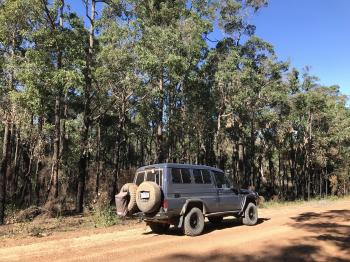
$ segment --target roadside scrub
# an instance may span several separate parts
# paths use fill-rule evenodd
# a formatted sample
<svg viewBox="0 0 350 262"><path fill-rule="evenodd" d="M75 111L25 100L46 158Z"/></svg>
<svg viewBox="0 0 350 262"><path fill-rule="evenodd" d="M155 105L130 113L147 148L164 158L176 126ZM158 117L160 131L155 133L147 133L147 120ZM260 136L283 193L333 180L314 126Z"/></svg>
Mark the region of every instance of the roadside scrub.
<svg viewBox="0 0 350 262"><path fill-rule="evenodd" d="M340 196L342 197L336 196L327 196L329 197L321 198L319 197L311 199L310 201L305 200L301 199L296 200L292 201L272 200L264 202L260 204L259 203L259 208L263 208L264 209L280 207L287 206L300 205L304 204L321 202L328 201L335 201L345 199L350 199L350 196Z"/></svg>

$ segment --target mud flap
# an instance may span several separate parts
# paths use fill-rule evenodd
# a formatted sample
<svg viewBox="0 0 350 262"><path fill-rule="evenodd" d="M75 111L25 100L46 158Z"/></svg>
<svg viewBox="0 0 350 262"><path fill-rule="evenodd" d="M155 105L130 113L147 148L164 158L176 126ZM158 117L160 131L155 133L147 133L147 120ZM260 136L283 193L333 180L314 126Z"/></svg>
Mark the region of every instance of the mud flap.
<svg viewBox="0 0 350 262"><path fill-rule="evenodd" d="M183 224L184 216L185 215L181 215L179 219L179 221L177 227L177 228L181 228Z"/></svg>

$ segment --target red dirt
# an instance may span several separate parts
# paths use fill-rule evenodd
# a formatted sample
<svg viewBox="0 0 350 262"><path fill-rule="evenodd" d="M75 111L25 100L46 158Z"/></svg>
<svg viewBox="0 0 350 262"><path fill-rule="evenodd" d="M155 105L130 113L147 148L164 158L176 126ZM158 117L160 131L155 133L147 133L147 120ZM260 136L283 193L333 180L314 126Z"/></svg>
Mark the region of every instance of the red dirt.
<svg viewBox="0 0 350 262"><path fill-rule="evenodd" d="M183 236L180 231L171 228L167 235L157 235L152 233L149 228L143 225L135 225L133 229L114 227L103 230L87 230L66 233L64 232L40 239L33 238L22 240L16 240L10 239L0 242L0 261L109 261L251 261L350 261L350 200L341 200L337 201L320 201L307 204L279 207L259 210L261 218L258 225L252 227L242 226L237 220L226 218L222 225L214 227L208 221L204 234L197 237L191 237Z"/></svg>

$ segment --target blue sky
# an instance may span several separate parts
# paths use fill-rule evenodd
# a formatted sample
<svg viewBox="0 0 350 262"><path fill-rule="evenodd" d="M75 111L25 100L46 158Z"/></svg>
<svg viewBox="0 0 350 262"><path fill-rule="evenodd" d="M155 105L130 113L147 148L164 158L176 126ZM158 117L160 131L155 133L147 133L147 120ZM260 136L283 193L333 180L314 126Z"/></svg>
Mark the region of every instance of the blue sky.
<svg viewBox="0 0 350 262"><path fill-rule="evenodd" d="M350 95L350 0L270 0L268 7L263 9L253 18L253 22L257 27L256 35L273 44L279 59L286 60L290 59L292 65L300 69L307 65L311 66L311 73L319 77L321 84L328 85L338 84L344 94Z"/></svg>
<svg viewBox="0 0 350 262"><path fill-rule="evenodd" d="M290 60L291 66L301 69L306 66L311 66L311 73L320 78L320 84L327 85L331 85L336 84L340 86L343 93L350 96L350 0L269 0L269 5L258 12L255 16L251 18L251 22L257 26L256 35L273 44L280 60ZM82 0L68 0L73 10L77 11L79 15L83 15L85 10L82 9ZM220 38L221 33L216 30L211 36L211 38Z"/></svg>

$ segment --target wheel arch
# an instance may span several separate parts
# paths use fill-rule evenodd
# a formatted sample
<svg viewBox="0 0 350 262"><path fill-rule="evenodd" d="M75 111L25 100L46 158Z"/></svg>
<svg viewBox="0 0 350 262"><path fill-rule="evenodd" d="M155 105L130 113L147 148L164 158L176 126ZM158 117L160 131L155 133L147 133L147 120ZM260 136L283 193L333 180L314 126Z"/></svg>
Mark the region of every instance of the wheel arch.
<svg viewBox="0 0 350 262"><path fill-rule="evenodd" d="M244 213L249 203L255 203L253 204L257 205L257 198L255 194L247 194L249 195L245 195L243 201L242 200L241 211L239 212L239 216L242 216Z"/></svg>
<svg viewBox="0 0 350 262"><path fill-rule="evenodd" d="M206 212L206 207L205 205L201 199L187 199L182 208L180 214L179 222L177 226L178 228L182 227L184 218L187 213L194 207L195 207L199 208L202 212L204 215Z"/></svg>
<svg viewBox="0 0 350 262"><path fill-rule="evenodd" d="M204 215L206 212L206 208L202 200L200 199L187 199L181 210L180 215L185 215L191 208L196 207L200 209L203 213Z"/></svg>

